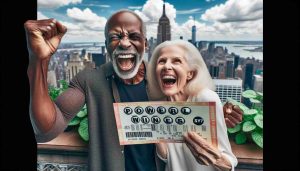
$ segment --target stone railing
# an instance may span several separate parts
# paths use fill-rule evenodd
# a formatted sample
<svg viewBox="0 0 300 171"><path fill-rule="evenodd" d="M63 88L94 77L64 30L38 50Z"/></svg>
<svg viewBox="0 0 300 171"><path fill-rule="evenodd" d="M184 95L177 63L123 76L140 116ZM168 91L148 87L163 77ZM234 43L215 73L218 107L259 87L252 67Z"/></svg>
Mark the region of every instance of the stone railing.
<svg viewBox="0 0 300 171"><path fill-rule="evenodd" d="M38 159L37 168L38 171L87 171L87 143L82 141L77 133L73 131L63 133L53 140L49 142L45 143L38 143L38 150L37 161ZM233 142L231 142L232 149L234 153L238 159L239 163L235 170L239 171L252 170L263 170L263 151L255 145L253 144L237 145Z"/></svg>

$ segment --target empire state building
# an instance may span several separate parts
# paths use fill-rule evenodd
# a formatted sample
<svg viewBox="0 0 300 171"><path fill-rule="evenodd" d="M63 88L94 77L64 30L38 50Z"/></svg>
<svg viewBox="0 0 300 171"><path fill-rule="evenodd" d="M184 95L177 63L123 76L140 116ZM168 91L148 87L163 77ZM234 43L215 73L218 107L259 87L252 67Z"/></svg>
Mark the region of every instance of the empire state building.
<svg viewBox="0 0 300 171"><path fill-rule="evenodd" d="M165 2L163 5L163 13L159 20L158 30L157 35L157 45L158 45L163 42L167 40L171 40L171 34L170 30L171 30L169 18L166 16L165 9Z"/></svg>

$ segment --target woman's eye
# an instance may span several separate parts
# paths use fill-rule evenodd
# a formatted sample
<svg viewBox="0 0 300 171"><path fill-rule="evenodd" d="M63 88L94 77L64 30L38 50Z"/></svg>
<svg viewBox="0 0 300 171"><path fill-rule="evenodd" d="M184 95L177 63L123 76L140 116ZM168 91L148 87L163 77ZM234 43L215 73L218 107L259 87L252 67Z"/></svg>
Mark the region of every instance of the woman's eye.
<svg viewBox="0 0 300 171"><path fill-rule="evenodd" d="M162 64L166 62L165 61L164 59L160 59L162 60L158 60L158 64Z"/></svg>
<svg viewBox="0 0 300 171"><path fill-rule="evenodd" d="M174 59L174 61L172 62L179 64L183 62L179 59Z"/></svg>

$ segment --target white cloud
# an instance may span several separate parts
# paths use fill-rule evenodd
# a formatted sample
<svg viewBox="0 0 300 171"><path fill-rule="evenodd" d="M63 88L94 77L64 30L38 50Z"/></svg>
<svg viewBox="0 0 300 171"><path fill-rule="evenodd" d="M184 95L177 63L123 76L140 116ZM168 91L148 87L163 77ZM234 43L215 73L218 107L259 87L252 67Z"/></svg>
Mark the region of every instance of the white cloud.
<svg viewBox="0 0 300 171"><path fill-rule="evenodd" d="M68 42L77 41L91 41L104 42L105 38L104 37L104 27L106 23L107 19L105 17L99 16L90 9L88 8L82 10L78 8L73 8L71 9L67 9L67 16L72 19L71 22L63 22L64 26L65 24L68 29L68 31L65 36L64 41Z"/></svg>
<svg viewBox="0 0 300 171"><path fill-rule="evenodd" d="M82 2L82 0L38 0L37 2L38 8L57 8L71 4L78 4Z"/></svg>
<svg viewBox="0 0 300 171"><path fill-rule="evenodd" d="M81 24L88 29L93 30L103 30L104 27L107 21L105 17L98 16L98 15L88 8L82 10L78 8L75 7L71 9L67 9L67 16L79 23L83 23Z"/></svg>
<svg viewBox="0 0 300 171"><path fill-rule="evenodd" d="M106 8L110 8L110 5L98 5L99 7Z"/></svg>
<svg viewBox="0 0 300 171"><path fill-rule="evenodd" d="M67 31L70 32L74 32L78 31L83 30L80 26L80 25L68 22L61 21L62 24L67 27Z"/></svg>
<svg viewBox="0 0 300 171"><path fill-rule="evenodd" d="M204 20L217 21L225 23L228 22L232 22L249 21L258 20L263 18L263 0L228 0L223 4L217 5L207 10L206 11L201 17Z"/></svg>
<svg viewBox="0 0 300 171"><path fill-rule="evenodd" d="M162 15L163 7L163 1L161 0L147 0L145 4L143 6L141 10L135 10L135 11L143 20L146 24L147 28L147 37L156 37L157 31L157 27L159 19ZM173 5L167 2L165 3L166 13L166 14L170 21L171 27L174 27L178 24L175 22L176 14L176 10Z"/></svg>
<svg viewBox="0 0 300 171"><path fill-rule="evenodd" d="M128 9L134 10L138 10L142 8L142 6L128 6Z"/></svg>
<svg viewBox="0 0 300 171"><path fill-rule="evenodd" d="M177 10L177 14L192 14L199 13L201 9L202 8L194 8L196 9L184 10Z"/></svg>
<svg viewBox="0 0 300 171"><path fill-rule="evenodd" d="M45 19L49 19L49 17L45 16L42 12L38 11L37 14L37 19L40 20Z"/></svg>
<svg viewBox="0 0 300 171"><path fill-rule="evenodd" d="M171 30L172 40L179 39L180 35L186 40L191 38L191 28L195 23L197 30L197 40L262 40L263 26L262 18L255 20L247 19L242 20L243 15L240 16L240 19L234 22L224 22L224 17L221 21L219 15L228 16L225 18L229 21L230 16L234 16L228 14L229 7L237 9L237 5L225 5L230 1L237 3L240 3L237 1L229 0L224 4L219 5L207 10L203 16L206 15L208 22L194 21L192 16L189 17L186 22L180 24L176 23L176 10L173 5L166 3L166 12L171 24ZM104 42L104 36L103 29L106 22L106 18L99 16L88 8L82 10L77 8L67 9L67 16L73 19L69 22L62 22L68 27L68 31L63 41L97 41ZM134 10L143 20L146 24L147 30L147 38L153 37L156 38L157 32L158 21L162 14L163 0L147 0L140 10ZM250 12L260 11L259 5L250 5L251 7L241 6L245 9L240 9L241 11L234 13L239 14L244 10ZM208 10L214 11L216 19L211 18L214 16L208 17ZM251 2L243 0L238 0L248 2L248 4L252 4ZM213 9L218 7L219 11L215 11ZM258 0L253 0L257 4ZM38 15L42 16L42 12ZM221 7L223 5L228 7ZM248 15L252 15L252 13Z"/></svg>

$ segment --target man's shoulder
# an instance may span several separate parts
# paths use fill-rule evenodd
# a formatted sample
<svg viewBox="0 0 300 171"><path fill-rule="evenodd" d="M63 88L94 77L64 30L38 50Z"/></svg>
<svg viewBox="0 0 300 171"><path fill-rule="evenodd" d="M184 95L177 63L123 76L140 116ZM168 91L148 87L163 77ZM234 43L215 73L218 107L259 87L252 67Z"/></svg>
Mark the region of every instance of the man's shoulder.
<svg viewBox="0 0 300 171"><path fill-rule="evenodd" d="M102 64L101 66L94 68L89 68L87 67L82 70L77 74L76 75L73 79L83 83L86 82L93 82L97 80L102 80L108 77L113 74L113 69L110 62L108 63Z"/></svg>

